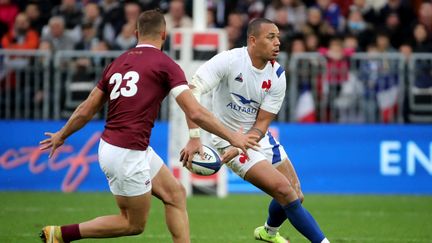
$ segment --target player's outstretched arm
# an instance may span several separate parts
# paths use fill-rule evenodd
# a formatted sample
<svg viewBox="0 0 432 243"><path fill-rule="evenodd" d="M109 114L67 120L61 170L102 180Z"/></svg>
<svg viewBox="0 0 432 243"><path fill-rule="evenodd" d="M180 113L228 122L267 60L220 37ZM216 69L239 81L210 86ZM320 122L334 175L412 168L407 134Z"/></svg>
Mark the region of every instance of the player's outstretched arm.
<svg viewBox="0 0 432 243"><path fill-rule="evenodd" d="M49 155L49 159L54 154L55 150L63 144L67 137L68 137L75 132L80 129L91 120L96 113L101 109L104 104L106 100L106 96L100 89L95 87L90 94L87 99L78 106L69 119L64 127L55 133L47 132L44 134L50 138L40 141L40 150L52 149Z"/></svg>

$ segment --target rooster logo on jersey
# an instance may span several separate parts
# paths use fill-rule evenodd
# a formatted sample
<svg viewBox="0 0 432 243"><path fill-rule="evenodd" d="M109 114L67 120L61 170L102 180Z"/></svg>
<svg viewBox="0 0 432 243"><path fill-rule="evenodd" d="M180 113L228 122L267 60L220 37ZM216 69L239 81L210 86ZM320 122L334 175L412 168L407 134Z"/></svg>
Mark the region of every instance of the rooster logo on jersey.
<svg viewBox="0 0 432 243"><path fill-rule="evenodd" d="M263 81L262 85L262 89L266 92L268 92L271 87L271 81L270 79L266 81Z"/></svg>

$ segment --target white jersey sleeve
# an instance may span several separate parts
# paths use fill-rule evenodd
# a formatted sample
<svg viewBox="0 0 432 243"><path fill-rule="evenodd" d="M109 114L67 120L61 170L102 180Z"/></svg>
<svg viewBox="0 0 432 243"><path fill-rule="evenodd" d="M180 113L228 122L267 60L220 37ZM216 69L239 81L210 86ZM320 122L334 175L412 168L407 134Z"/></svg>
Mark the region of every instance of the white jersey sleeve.
<svg viewBox="0 0 432 243"><path fill-rule="evenodd" d="M202 89L203 87L202 93L204 94L208 92L218 85L221 81L226 75L226 74L230 72L230 56L229 51L225 51L216 55L199 67L195 74L199 79L202 84Z"/></svg>
<svg viewBox="0 0 432 243"><path fill-rule="evenodd" d="M276 71L277 82L274 82L274 86L270 88L268 95L266 95L263 102L260 107L260 109L262 109L266 111L271 113L276 114L278 113L283 103L286 91L286 81L285 72L283 68L278 64L276 65L279 65L275 67Z"/></svg>

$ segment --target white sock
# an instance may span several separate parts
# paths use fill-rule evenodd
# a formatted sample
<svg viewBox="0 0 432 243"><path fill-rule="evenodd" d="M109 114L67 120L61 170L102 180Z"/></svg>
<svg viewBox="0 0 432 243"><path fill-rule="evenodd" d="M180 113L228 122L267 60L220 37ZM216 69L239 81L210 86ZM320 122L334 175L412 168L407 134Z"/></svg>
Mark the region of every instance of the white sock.
<svg viewBox="0 0 432 243"><path fill-rule="evenodd" d="M264 226L266 230L269 235L274 236L276 235L280 228L281 227L273 227L268 225L266 221Z"/></svg>
<svg viewBox="0 0 432 243"><path fill-rule="evenodd" d="M330 243L330 241L326 238L325 238L320 242L323 243Z"/></svg>

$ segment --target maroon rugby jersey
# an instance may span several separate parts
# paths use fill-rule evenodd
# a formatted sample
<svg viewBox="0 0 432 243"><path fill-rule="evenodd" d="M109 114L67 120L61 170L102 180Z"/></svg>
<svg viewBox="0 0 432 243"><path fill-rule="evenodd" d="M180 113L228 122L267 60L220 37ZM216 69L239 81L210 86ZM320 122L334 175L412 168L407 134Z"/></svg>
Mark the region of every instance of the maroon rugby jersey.
<svg viewBox="0 0 432 243"><path fill-rule="evenodd" d="M172 88L181 85L188 85L183 71L172 59L156 48L146 46L131 49L121 55L105 68L102 78L96 86L108 96L109 108L105 128L101 138L113 145L129 149L140 150L145 150L148 146L152 128L159 111L161 103L168 94Z"/></svg>

